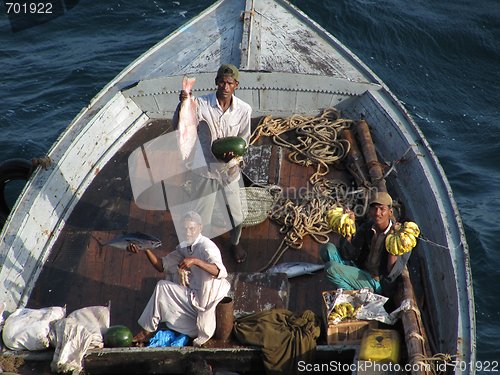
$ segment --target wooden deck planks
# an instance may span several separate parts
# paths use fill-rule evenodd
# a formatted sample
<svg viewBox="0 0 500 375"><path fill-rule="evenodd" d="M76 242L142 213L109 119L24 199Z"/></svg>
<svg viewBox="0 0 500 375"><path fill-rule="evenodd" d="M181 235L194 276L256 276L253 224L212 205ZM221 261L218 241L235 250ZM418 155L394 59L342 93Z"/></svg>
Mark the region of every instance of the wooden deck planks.
<svg viewBox="0 0 500 375"><path fill-rule="evenodd" d="M111 324L123 324L138 330L137 320L149 298L156 283L163 276L154 269L143 253L133 254L103 244L124 232L140 231L159 237L164 245L154 252L159 256L164 256L174 249L178 242L169 212L144 210L137 207L133 201L128 177L127 158L131 151L146 141L160 134L165 130L166 122L156 121L132 138L98 175L95 183L98 188L87 192L77 206L70 220L71 225L61 234L54 251L44 268L29 302L29 306L40 307L52 305L67 305L69 311L86 306L111 304ZM256 272L266 265L277 250L284 236L276 223L267 220L259 225L243 228L241 243L249 254L245 264L236 264L229 250L229 237L227 233L214 240L221 250L224 263L229 272ZM322 271L314 275L303 276L290 280L290 292L289 309L299 312L309 309L321 315L321 291L330 289ZM292 198L298 198L303 191L297 187L306 187L313 168L296 165L287 160L285 150L280 171L269 175L270 180L280 178L280 185L284 187L291 186L286 192ZM301 250L287 249L280 261L301 261L318 263L318 244L308 235ZM273 146L273 154L270 163L272 169L278 165L278 148ZM111 200L106 185L114 193Z"/></svg>

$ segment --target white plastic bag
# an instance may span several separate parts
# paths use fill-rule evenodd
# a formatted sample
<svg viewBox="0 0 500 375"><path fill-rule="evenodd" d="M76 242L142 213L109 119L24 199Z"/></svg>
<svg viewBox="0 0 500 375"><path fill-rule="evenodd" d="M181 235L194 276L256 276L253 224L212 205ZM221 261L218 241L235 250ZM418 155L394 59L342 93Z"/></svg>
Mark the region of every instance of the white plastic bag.
<svg viewBox="0 0 500 375"><path fill-rule="evenodd" d="M337 289L334 294L329 294L324 297L327 305L327 317L334 310L335 306L341 303L348 302L352 304L354 308L359 308L356 314L356 319L361 320L375 320L391 325L395 323L395 319L388 314L383 306L387 302L388 298L371 292L369 289L365 288L355 292L345 291L342 289ZM332 322L337 324L342 320L338 318Z"/></svg>
<svg viewBox="0 0 500 375"><path fill-rule="evenodd" d="M3 329L3 325L4 321L3 314L5 310L6 305L5 302L1 302L3 303L0 303L0 329Z"/></svg>
<svg viewBox="0 0 500 375"><path fill-rule="evenodd" d="M361 304L361 309L358 311L357 316L358 319L367 320L376 320L382 322L386 324L394 324L395 322L390 320L389 315L385 309L384 306L388 299L387 297L373 293L368 289L361 289L356 298Z"/></svg>
<svg viewBox="0 0 500 375"><path fill-rule="evenodd" d="M55 350L51 366L52 371L57 372L80 372L82 369L82 360L87 350L93 348L103 348L103 338L102 333L106 331L110 323L110 316L109 307L99 306L93 306L80 309L69 314L67 318L54 322L51 327L50 338Z"/></svg>
<svg viewBox="0 0 500 375"><path fill-rule="evenodd" d="M47 307L49 308L36 309L22 308L15 311L6 319L2 333L2 337L5 345L12 350L43 350L49 347L49 338L48 338L51 322L64 318L65 314L65 308L61 307Z"/></svg>
<svg viewBox="0 0 500 375"><path fill-rule="evenodd" d="M1 302L3 303L0 303L0 331L3 331L4 323L3 313L4 313L6 305L5 302ZM3 348L3 346L0 342L0 350L4 349Z"/></svg>

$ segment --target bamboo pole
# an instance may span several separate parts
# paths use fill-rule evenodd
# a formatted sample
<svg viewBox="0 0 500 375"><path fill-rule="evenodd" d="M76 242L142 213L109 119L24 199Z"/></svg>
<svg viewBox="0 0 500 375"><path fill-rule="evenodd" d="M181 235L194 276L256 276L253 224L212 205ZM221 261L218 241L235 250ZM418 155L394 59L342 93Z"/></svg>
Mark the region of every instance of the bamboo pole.
<svg viewBox="0 0 500 375"><path fill-rule="evenodd" d="M412 284L410 278L408 269L406 265L401 275L400 291L396 294L396 303L400 304L405 300L410 300L411 304L411 309L403 312L401 317L404 329L405 340L408 354L408 362L413 365L418 364L422 364L419 366L412 366L411 375L427 375L433 372L427 371L427 367L420 359L427 358L430 353L429 343L425 328L422 321L421 313L416 300Z"/></svg>
<svg viewBox="0 0 500 375"><path fill-rule="evenodd" d="M368 181L368 173L365 162L357 141L356 140L353 133L350 129L344 129L342 132L343 139L350 143L350 147L349 152L347 156L347 168L354 178L356 182L357 186L366 186Z"/></svg>
<svg viewBox="0 0 500 375"><path fill-rule="evenodd" d="M373 186L377 187L378 191L387 192L387 189L382 168L378 160L378 159L373 141L367 122L364 120L359 120L356 125L357 136L361 146L362 151L368 170L371 181Z"/></svg>

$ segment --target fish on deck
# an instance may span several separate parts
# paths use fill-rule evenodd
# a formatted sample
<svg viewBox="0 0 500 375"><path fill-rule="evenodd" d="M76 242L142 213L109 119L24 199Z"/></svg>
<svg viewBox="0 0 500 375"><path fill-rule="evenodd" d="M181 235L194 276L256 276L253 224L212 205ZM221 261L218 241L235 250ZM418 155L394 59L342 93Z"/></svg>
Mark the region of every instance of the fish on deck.
<svg viewBox="0 0 500 375"><path fill-rule="evenodd" d="M280 263L268 269L266 272L271 273L283 273L287 274L287 277L290 278L296 277L304 275L311 274L324 268L324 264L318 264L303 262L283 262L285 263Z"/></svg>
<svg viewBox="0 0 500 375"><path fill-rule="evenodd" d="M123 235L119 236L104 244L104 246L110 246L121 249L125 250L131 243L137 246L139 250L154 249L159 247L163 244L159 239L153 236L139 232L135 232L133 233L127 233Z"/></svg>
<svg viewBox="0 0 500 375"><path fill-rule="evenodd" d="M197 138L197 127L198 123L197 112L197 103L194 99L191 92L196 80L194 77L183 76L182 90L186 92L188 96L187 99L183 100L180 104L178 125L179 137L178 139L180 152L183 160L187 159L191 153Z"/></svg>

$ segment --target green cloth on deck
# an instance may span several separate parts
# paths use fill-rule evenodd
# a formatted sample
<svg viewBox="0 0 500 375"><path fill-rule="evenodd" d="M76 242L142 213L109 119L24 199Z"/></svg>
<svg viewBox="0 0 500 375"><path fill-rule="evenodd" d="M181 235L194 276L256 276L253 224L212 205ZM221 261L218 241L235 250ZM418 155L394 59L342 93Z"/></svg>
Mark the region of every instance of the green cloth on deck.
<svg viewBox="0 0 500 375"><path fill-rule="evenodd" d="M298 373L298 362L313 363L316 345L316 340L320 334L319 322L314 313L307 309L302 315L283 309L274 309L253 314L239 319L235 322L234 331L237 338L241 343L262 347L263 359L267 374L293 374Z"/></svg>

